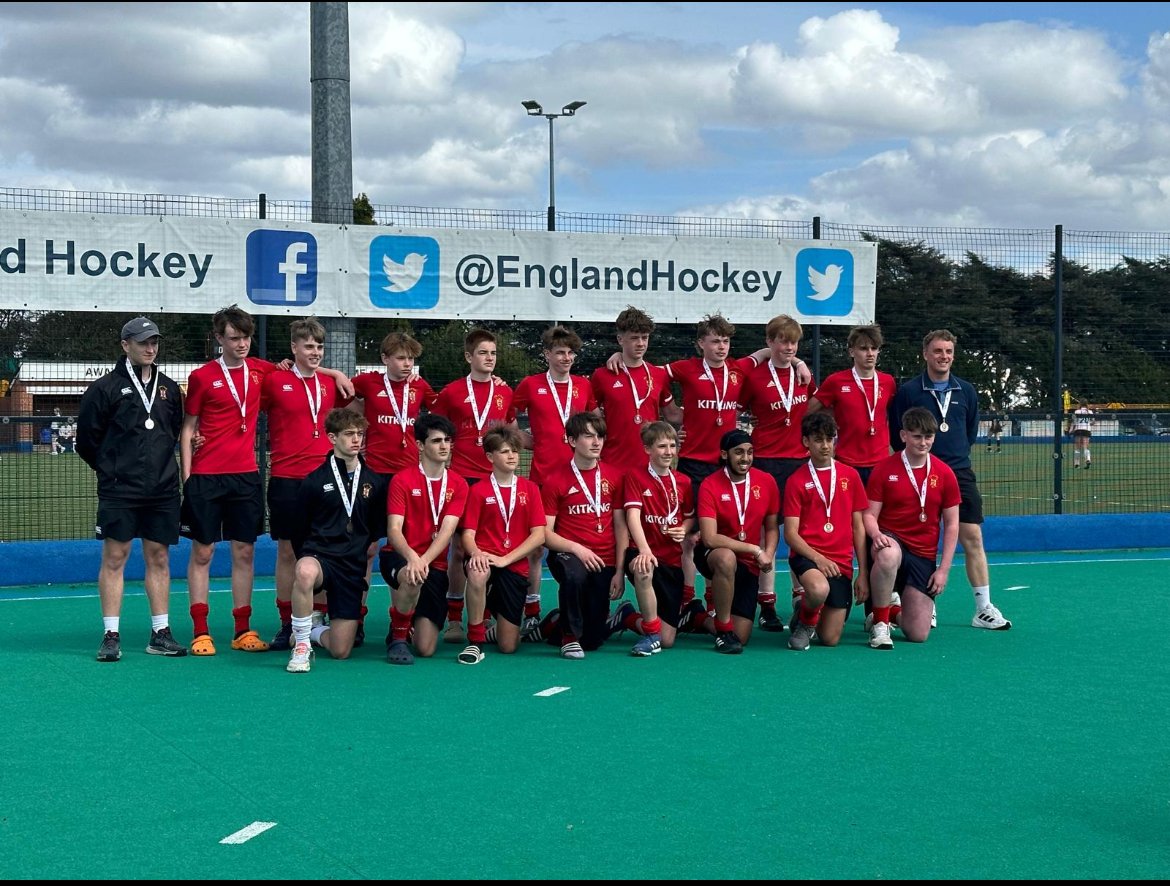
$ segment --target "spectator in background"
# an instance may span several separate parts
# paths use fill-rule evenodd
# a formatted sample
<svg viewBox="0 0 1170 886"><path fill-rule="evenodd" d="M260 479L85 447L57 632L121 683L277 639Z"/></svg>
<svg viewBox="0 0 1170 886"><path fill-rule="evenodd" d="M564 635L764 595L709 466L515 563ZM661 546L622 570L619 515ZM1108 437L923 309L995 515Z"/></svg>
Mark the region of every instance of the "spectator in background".
<svg viewBox="0 0 1170 886"><path fill-rule="evenodd" d="M1073 437L1074 447L1074 469L1079 468L1083 456L1085 470L1091 469L1091 458L1090 443L1094 414L1088 405L1086 399L1078 399L1076 409L1070 419L1071 432Z"/></svg>

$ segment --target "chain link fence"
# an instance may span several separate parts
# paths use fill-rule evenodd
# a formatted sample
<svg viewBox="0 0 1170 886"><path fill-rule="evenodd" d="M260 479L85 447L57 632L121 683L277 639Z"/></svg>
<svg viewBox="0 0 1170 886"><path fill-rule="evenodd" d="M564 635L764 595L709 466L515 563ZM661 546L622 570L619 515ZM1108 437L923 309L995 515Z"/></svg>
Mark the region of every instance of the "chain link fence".
<svg viewBox="0 0 1170 886"><path fill-rule="evenodd" d="M1003 426L997 440L983 436L972 452L989 516L1070 513L1138 513L1170 510L1163 483L1170 462L1170 233L900 227L807 221L559 213L555 225L560 232L695 237L739 237L878 242L877 318L887 341L878 367L901 380L921 372L921 337L932 328L949 327L959 338L955 371L980 390L986 435L992 416ZM0 540L91 538L96 499L93 475L72 452L72 430L81 393L119 358L122 313L29 312L4 302L0 273ZM313 221L310 202L158 195L0 188L0 209L162 216L171 215ZM359 369L379 369L379 342L391 330L409 330L424 346L419 369L436 390L467 372L461 346L469 321L357 319L352 349ZM448 209L366 203L374 224L413 228L542 230L548 225L545 210ZM153 315L164 337L159 366L182 385L193 368L219 355L208 315ZM497 373L512 383L544 368L538 340L547 324L482 318L474 322L497 333L500 356ZM849 365L845 327L806 327L801 352L819 378ZM1080 398L1094 410L1093 469L1073 469L1066 417ZM612 324L575 324L584 344L574 371L588 375L617 349ZM652 338L649 359L662 363L695 355L693 324L661 324ZM276 361L290 355L287 319L260 317L252 354ZM762 325L739 326L732 351L740 356L765 345ZM320 209L316 217L335 217L356 207Z"/></svg>

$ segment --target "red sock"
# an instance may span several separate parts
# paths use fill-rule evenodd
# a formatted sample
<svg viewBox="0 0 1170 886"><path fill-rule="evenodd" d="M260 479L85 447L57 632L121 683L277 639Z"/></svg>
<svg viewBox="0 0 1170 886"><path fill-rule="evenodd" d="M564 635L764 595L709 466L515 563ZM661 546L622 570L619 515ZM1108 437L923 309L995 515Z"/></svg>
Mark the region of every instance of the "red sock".
<svg viewBox="0 0 1170 886"><path fill-rule="evenodd" d="M561 639L561 646L570 644L568 643L576 642L577 638L569 632L563 632Z"/></svg>
<svg viewBox="0 0 1170 886"><path fill-rule="evenodd" d="M647 634L659 633L661 628L661 619L657 617L651 621L644 620L642 626L643 631Z"/></svg>
<svg viewBox="0 0 1170 886"><path fill-rule="evenodd" d="M889 610L888 624L896 624L903 607L899 606L891 606Z"/></svg>
<svg viewBox="0 0 1170 886"><path fill-rule="evenodd" d="M695 589L693 585L684 584L683 586L681 604L680 609L686 607L695 597Z"/></svg>
<svg viewBox="0 0 1170 886"><path fill-rule="evenodd" d="M484 622L492 618L492 614L490 610L485 606L483 617Z"/></svg>
<svg viewBox="0 0 1170 886"><path fill-rule="evenodd" d="M715 607L713 600L713 595L710 591L706 591L704 595L704 600L708 613L714 613Z"/></svg>
<svg viewBox="0 0 1170 886"><path fill-rule="evenodd" d="M277 599L276 604L282 626L291 626L292 614L292 604L291 600L288 601Z"/></svg>
<svg viewBox="0 0 1170 886"><path fill-rule="evenodd" d="M235 636L237 637L250 630L250 617L252 613L252 606L244 606L232 609L232 613L235 623Z"/></svg>
<svg viewBox="0 0 1170 886"><path fill-rule="evenodd" d="M720 622L716 617L715 624L716 631L721 633L733 631L734 627L733 622L729 620L725 622Z"/></svg>
<svg viewBox="0 0 1170 886"><path fill-rule="evenodd" d="M814 627L818 624L821 611L824 606L818 606L812 609L808 608L805 601L802 599L799 618L800 622L808 626Z"/></svg>
<svg viewBox="0 0 1170 886"><path fill-rule="evenodd" d="M763 591L758 593L758 603L763 607L769 607L774 610L777 601L777 597L774 591Z"/></svg>
<svg viewBox="0 0 1170 886"><path fill-rule="evenodd" d="M478 645L486 642L486 629L484 621L481 621L477 623L468 625L468 639L470 643Z"/></svg>
<svg viewBox="0 0 1170 886"><path fill-rule="evenodd" d="M884 623L889 624L893 607L877 607L875 606L873 610L873 623Z"/></svg>
<svg viewBox="0 0 1170 886"><path fill-rule="evenodd" d="M692 632L698 632L703 630L705 625L711 618L708 612L705 611L695 614L691 621Z"/></svg>
<svg viewBox="0 0 1170 886"><path fill-rule="evenodd" d="M209 605L204 603L190 605L190 612L193 623L193 632L196 637L209 633L208 623L207 619L209 611Z"/></svg>
<svg viewBox="0 0 1170 886"><path fill-rule="evenodd" d="M541 613L541 605L539 600L524 603L524 613L525 617L539 617Z"/></svg>
<svg viewBox="0 0 1170 886"><path fill-rule="evenodd" d="M362 605L360 612L360 620L364 625L364 621L368 613L368 606Z"/></svg>
<svg viewBox="0 0 1170 886"><path fill-rule="evenodd" d="M406 613L399 612L393 605L390 609L391 629L392 640L406 640L410 630L413 618L413 611Z"/></svg>
<svg viewBox="0 0 1170 886"><path fill-rule="evenodd" d="M641 614L634 612L622 618L622 624L625 629L632 631L636 633L641 633L639 626L639 624L642 620Z"/></svg>
<svg viewBox="0 0 1170 886"><path fill-rule="evenodd" d="M455 623L461 623L463 618L464 602L464 598L447 598L447 613L448 621Z"/></svg>

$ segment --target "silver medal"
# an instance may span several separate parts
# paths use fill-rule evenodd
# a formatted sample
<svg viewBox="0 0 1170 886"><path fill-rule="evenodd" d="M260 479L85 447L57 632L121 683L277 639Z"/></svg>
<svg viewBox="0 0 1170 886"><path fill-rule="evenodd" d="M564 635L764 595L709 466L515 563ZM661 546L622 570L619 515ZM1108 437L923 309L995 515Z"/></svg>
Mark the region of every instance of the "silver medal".
<svg viewBox="0 0 1170 886"><path fill-rule="evenodd" d="M148 429L153 429L155 425L153 418L149 417L145 420L145 427Z"/></svg>

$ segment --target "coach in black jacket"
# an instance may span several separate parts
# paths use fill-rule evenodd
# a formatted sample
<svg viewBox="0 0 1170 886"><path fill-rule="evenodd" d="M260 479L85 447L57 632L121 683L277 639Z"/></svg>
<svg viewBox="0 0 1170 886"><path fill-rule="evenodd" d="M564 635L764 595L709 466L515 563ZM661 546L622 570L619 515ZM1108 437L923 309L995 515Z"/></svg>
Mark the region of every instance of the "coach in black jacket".
<svg viewBox="0 0 1170 886"><path fill-rule="evenodd" d="M96 659L108 663L120 660L120 615L124 583L124 568L134 538L141 538L146 571L145 586L152 613L152 631L147 653L179 657L188 653L171 635L168 612L170 579L169 548L179 541L180 476L175 453L183 418L181 388L154 367L160 340L158 325L143 316L125 323L120 340L125 357L86 390L80 404L75 451L98 475L97 537L103 541L102 560L98 579L105 633Z"/></svg>

